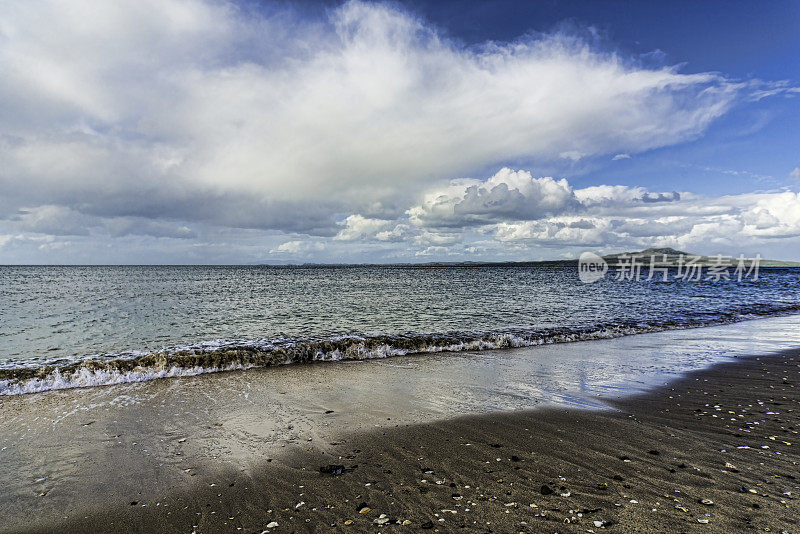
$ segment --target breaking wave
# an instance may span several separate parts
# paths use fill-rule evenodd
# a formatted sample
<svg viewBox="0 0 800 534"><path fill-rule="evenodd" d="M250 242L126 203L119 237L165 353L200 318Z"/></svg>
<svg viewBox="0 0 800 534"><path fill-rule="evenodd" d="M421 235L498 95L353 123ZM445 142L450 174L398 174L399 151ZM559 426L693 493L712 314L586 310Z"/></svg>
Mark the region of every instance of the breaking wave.
<svg viewBox="0 0 800 534"><path fill-rule="evenodd" d="M478 333L474 332L453 332L437 334L389 334L349 335L321 338L238 340L216 340L167 348L153 352L136 352L96 355L65 363L53 363L39 366L0 369L0 395L16 395L62 389L109 385L197 375L201 374L300 363L359 360L428 353L476 351L613 338L637 334L724 324L762 317L791 314L800 311L800 306L794 305L777 309L757 310L750 313L719 317L705 321L678 322L661 324L633 323L610 323L579 327Z"/></svg>

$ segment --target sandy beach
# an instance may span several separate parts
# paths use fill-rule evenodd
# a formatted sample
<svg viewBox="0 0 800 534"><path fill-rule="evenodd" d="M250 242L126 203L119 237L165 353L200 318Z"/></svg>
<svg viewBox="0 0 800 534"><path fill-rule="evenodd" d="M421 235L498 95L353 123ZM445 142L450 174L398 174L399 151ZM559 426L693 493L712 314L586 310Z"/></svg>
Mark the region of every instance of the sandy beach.
<svg viewBox="0 0 800 534"><path fill-rule="evenodd" d="M776 355L757 357L692 374L650 394L615 403L616 411L602 412L556 409L460 418L456 420L358 434L324 452L310 448L248 474L224 469L203 473L205 482L168 495L141 495L140 500L101 507L82 517L67 518L62 524L37 524L35 519L9 530L34 532L70 531L75 532L226 532L385 531L431 529L443 532L466 529L483 532L583 532L610 529L619 532L707 532L789 531L796 526L798 485L797 418L800 350ZM339 474L320 473L321 467L339 465L345 469Z"/></svg>
<svg viewBox="0 0 800 534"><path fill-rule="evenodd" d="M466 529L483 532L690 531L791 531L797 516L797 389L800 355L790 329L798 318L786 317L719 327L488 353L399 358L355 364L322 364L228 373L85 390L69 390L1 399L5 434L0 453L0 473L6 488L0 501L3 532L262 532L436 530L443 532ZM661 368L680 348L698 369ZM417 373L449 378L417 384ZM520 383L531 386L523 395Z"/></svg>

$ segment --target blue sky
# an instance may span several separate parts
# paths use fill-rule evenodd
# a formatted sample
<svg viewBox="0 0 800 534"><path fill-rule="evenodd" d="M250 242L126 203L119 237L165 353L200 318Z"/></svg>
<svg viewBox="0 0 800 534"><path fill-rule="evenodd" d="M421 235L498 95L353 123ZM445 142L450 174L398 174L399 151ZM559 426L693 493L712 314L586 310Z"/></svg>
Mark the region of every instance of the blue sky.
<svg viewBox="0 0 800 534"><path fill-rule="evenodd" d="M800 77L800 4L793 2L708 1L642 2L638 1L598 2L589 0L572 2L484 2L468 1L442 2L411 2L406 5L467 44L506 39L529 32L546 32L565 27L579 31L594 30L603 46L631 56L651 56L652 65L682 65L681 71L691 73L714 71L739 79L786 80L796 85ZM715 195L795 185L789 178L790 171L796 167L800 148L800 108L796 100L766 99L737 108L710 126L703 136L693 142L651 151L633 158L592 170L581 169L574 180L577 185L597 185L608 183L661 187L672 182L675 188ZM754 175L769 177L754 183ZM723 171L741 171L739 177Z"/></svg>
<svg viewBox="0 0 800 534"><path fill-rule="evenodd" d="M413 2L373 3L178 0L105 3L1 0L0 9L0 149L0 263L258 263L528 260L576 257L582 250L617 251L660 245L706 253L753 254L800 260L800 4L793 2Z"/></svg>

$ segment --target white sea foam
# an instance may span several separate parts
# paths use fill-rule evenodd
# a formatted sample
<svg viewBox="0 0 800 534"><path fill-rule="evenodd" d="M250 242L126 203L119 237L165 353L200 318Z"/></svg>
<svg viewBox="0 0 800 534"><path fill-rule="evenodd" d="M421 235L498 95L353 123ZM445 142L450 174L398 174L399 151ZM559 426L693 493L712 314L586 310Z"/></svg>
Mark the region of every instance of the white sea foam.
<svg viewBox="0 0 800 534"><path fill-rule="evenodd" d="M143 370L121 372L116 370L91 370L80 368L66 376L58 369L43 378L34 378L23 381L4 380L0 381L0 395L15 395L73 388L81 388L129 383L143 382L163 378L172 378L194 376L207 373L247 369L245 366L233 365L223 368L207 368L197 367L185 368L174 366L166 370Z"/></svg>
<svg viewBox="0 0 800 534"><path fill-rule="evenodd" d="M290 339L284 338L249 340L216 339L172 347L153 353L135 351L94 356L50 368L8 368L0 371L0 395L17 395L47 391L141 382L165 378L187 377L210 373L306 362L328 362L371 359L418 354L449 352L479 351L613 338L642 333L705 326L697 323L692 325L650 325L646 324L601 326L590 329L557 329L549 331L472 333L344 336L315 339ZM735 320L707 322L707 324L724 324Z"/></svg>

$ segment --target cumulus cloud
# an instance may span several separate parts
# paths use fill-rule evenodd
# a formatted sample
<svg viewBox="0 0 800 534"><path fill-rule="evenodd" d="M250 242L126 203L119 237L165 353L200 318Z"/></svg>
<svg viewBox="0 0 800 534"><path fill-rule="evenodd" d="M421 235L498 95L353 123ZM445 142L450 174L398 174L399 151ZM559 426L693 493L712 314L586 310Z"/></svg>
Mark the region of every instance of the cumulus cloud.
<svg viewBox="0 0 800 534"><path fill-rule="evenodd" d="M399 223L391 229L378 232L375 234L375 238L379 241L392 242L399 242L404 240L414 234L412 228L407 224L403 223Z"/></svg>
<svg viewBox="0 0 800 534"><path fill-rule="evenodd" d="M800 235L800 193L784 192L779 194L763 195L757 195L755 204L742 212L740 220L743 224L742 233L747 236L774 237L795 237Z"/></svg>
<svg viewBox="0 0 800 534"><path fill-rule="evenodd" d="M541 221L526 221L497 224L495 236L497 240L504 243L521 241L542 245L558 247L571 246L599 246L614 242L613 235L609 231L611 225L610 221L601 219L568 217L559 217Z"/></svg>
<svg viewBox="0 0 800 534"><path fill-rule="evenodd" d="M632 60L595 49L582 40L559 33L466 47L446 37L427 23L393 6L350 2L330 11L326 20L306 20L282 7L258 11L232 3L197 0L144 0L140 2L108 2L33 0L4 4L0 30L0 188L6 217L23 207L60 206L94 217L127 217L328 235L340 233L335 214L368 212L371 206L410 205L416 191L503 161L578 159L605 154L634 153L695 138L740 98L743 87L714 73L681 74L676 67L646 68ZM523 206L513 187L498 184L490 189L475 188L461 199L465 222L478 223L526 208L525 218L548 212L550 205ZM555 181L530 183L549 199L563 187ZM394 217L390 210L375 218Z"/></svg>
<svg viewBox="0 0 800 534"><path fill-rule="evenodd" d="M270 250L270 254L304 255L310 252L325 250L325 243L299 240L294 240L292 241L284 242L275 248Z"/></svg>
<svg viewBox="0 0 800 534"><path fill-rule="evenodd" d="M680 193L674 191L667 193L653 193L649 192L644 194L641 198L642 201L647 203L664 202L672 202L680 200Z"/></svg>
<svg viewBox="0 0 800 534"><path fill-rule="evenodd" d="M415 256L420 257L432 256L443 257L453 256L457 255L461 251L456 251L448 247L440 246L430 246L416 252L415 251Z"/></svg>
<svg viewBox="0 0 800 534"><path fill-rule="evenodd" d="M684 235L691 231L696 222L692 217L671 216L651 218L630 218L610 219L611 224L610 228L616 236L632 239L636 239L640 238L651 239L661 238L669 236L677 236Z"/></svg>
<svg viewBox="0 0 800 534"><path fill-rule="evenodd" d="M651 192L642 187L632 187L617 185L602 185L598 186L592 186L575 191L575 196L584 207L608 207L629 206L641 203L672 202L681 198L679 192Z"/></svg>
<svg viewBox="0 0 800 534"><path fill-rule="evenodd" d="M339 239L381 240L380 234L390 228L403 229L403 241L414 248L417 255L449 257L455 255L468 255L479 250L472 245L480 240L480 251L497 257L512 250L529 250L536 247L561 248L577 247L643 248L656 245L675 246L704 251L711 247L761 246L775 239L800 238L800 193L785 192L741 194L712 198L686 192L654 192L641 187L603 185L574 189L568 181L534 177L530 172L504 168L485 180L471 179L454 180L445 188L434 188L423 194L420 203L407 210L406 215L394 221L370 219L355 214L343 221Z"/></svg>
<svg viewBox="0 0 800 534"><path fill-rule="evenodd" d="M461 228L471 226L480 226L503 221L533 221L568 214L578 215L594 208L635 207L640 205L680 201L680 192L651 192L641 187L613 186L594 186L576 190L564 179L556 180L551 177L533 177L531 173L523 170L515 171L508 168L503 168L487 180L466 179L454 180L446 187L425 193L420 203L410 208L407 212L410 222L418 227L441 228ZM528 228L540 228L542 225L527 225Z"/></svg>
<svg viewBox="0 0 800 534"><path fill-rule="evenodd" d="M422 231L413 238L414 244L419 247L436 246L436 247L453 245L462 241L462 236L461 232L440 232Z"/></svg>
<svg viewBox="0 0 800 534"><path fill-rule="evenodd" d="M565 179L557 180L550 177L534 178L529 171L514 171L508 168L504 168L485 181L475 180L458 180L451 182L448 187L426 193L421 203L408 210L409 219L417 226L450 227L485 224L505 219L537 219L576 208L578 204L571 187Z"/></svg>
<svg viewBox="0 0 800 534"><path fill-rule="evenodd" d="M576 197L580 199L584 208L582 215L561 215L537 221L506 221L491 227L497 240L505 243L514 242L556 247L575 246L597 246L634 249L655 246L676 246L704 252L716 246L730 251L737 247L766 247L771 250L780 250L779 246L771 247L771 241L792 238L796 241L800 236L800 193L789 192L771 193L753 193L712 198L686 194L649 193L639 188L629 188L622 186L602 186L575 190Z"/></svg>
<svg viewBox="0 0 800 534"><path fill-rule="evenodd" d="M392 221L379 219L368 218L358 214L348 216L344 221L339 224L343 227L334 237L333 240L346 241L350 241L376 239L378 234L387 235L386 231L392 226Z"/></svg>

